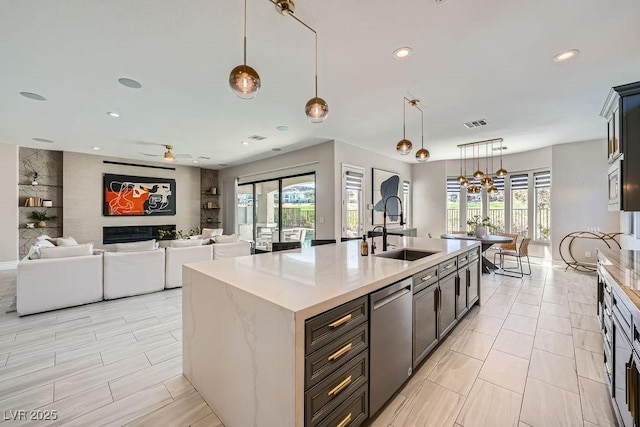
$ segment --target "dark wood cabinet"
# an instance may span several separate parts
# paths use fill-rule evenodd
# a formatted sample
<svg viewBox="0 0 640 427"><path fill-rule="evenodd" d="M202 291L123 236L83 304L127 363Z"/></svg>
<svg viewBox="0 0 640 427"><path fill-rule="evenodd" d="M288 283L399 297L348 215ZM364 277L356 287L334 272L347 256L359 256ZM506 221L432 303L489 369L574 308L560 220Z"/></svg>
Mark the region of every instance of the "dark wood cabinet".
<svg viewBox="0 0 640 427"><path fill-rule="evenodd" d="M438 327L439 337L444 337L455 325L457 319L456 314L456 304L457 300L456 296L457 282L457 275L454 270L451 274L441 279L440 278L439 287L440 307Z"/></svg>
<svg viewBox="0 0 640 427"><path fill-rule="evenodd" d="M608 173L609 201L609 210L640 211L640 169L636 166L640 161L640 82L618 86L612 88L601 112L601 116L607 120L607 133L608 137L607 150L608 162L612 164Z"/></svg>

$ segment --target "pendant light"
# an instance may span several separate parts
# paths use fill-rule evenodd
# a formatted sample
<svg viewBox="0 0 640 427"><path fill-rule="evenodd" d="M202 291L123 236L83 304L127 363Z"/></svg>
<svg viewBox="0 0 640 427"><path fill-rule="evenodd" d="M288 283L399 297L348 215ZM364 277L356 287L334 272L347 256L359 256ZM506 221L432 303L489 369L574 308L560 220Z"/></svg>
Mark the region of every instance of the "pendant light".
<svg viewBox="0 0 640 427"><path fill-rule="evenodd" d="M480 168L480 155L479 146L478 148L478 152L477 165L478 169L475 171L473 175L474 177L475 178L479 180L484 177L484 173Z"/></svg>
<svg viewBox="0 0 640 427"><path fill-rule="evenodd" d="M497 194L499 191L495 185L495 179L492 179L492 182L490 186L487 191L490 194ZM491 171L494 168L493 161L494 156L493 155L494 150L493 147L494 143L492 140L491 145L492 151L491 162Z"/></svg>
<svg viewBox="0 0 640 427"><path fill-rule="evenodd" d="M478 188L480 188L475 185L475 183L468 183L470 184L467 188L467 193L471 194L475 194L477 192L476 189ZM475 145L473 145L472 148L472 158L471 163L472 167L473 167L475 160Z"/></svg>
<svg viewBox="0 0 640 427"><path fill-rule="evenodd" d="M481 180L481 185L486 188L490 187L493 183L493 179L489 176L488 153L488 144L485 144L485 170L487 171L487 175L484 176Z"/></svg>
<svg viewBox="0 0 640 427"><path fill-rule="evenodd" d="M418 162L425 162L429 159L430 155L429 151L424 148L424 116L423 111L418 105L419 100L412 100L408 102L413 106L417 108L421 113L421 127L422 131L421 136L421 147L416 153L415 157Z"/></svg>
<svg viewBox="0 0 640 427"><path fill-rule="evenodd" d="M499 177L503 177L507 175L508 174L507 170L503 168L502 157L503 148L502 143L502 138L500 141L500 170L499 168L496 172L496 175Z"/></svg>
<svg viewBox="0 0 640 427"><path fill-rule="evenodd" d="M308 101L305 106L305 113L308 119L313 123L323 123L329 112L329 108L327 102L321 98L318 97L318 44L316 31L307 26L311 30L313 31L315 38L315 96ZM303 23L303 25L307 25Z"/></svg>
<svg viewBox="0 0 640 427"><path fill-rule="evenodd" d="M244 63L235 67L231 72L229 76L229 84L235 95L241 99L253 99L258 92L261 86L260 78L257 72L251 67L246 64L247 50L247 37L246 33L247 10L247 0L245 0L244 7Z"/></svg>
<svg viewBox="0 0 640 427"><path fill-rule="evenodd" d="M463 184L461 183L466 180L465 176L463 174L463 170L462 166L463 160L462 151L462 147L459 147L460 153L460 174L456 179L459 184ZM465 149L465 153L466 155L466 151Z"/></svg>
<svg viewBox="0 0 640 427"><path fill-rule="evenodd" d="M412 148L412 142L406 139L406 105L405 100L408 101L407 97L403 97L403 139L398 142L396 146L397 152L401 155L407 155L411 152Z"/></svg>

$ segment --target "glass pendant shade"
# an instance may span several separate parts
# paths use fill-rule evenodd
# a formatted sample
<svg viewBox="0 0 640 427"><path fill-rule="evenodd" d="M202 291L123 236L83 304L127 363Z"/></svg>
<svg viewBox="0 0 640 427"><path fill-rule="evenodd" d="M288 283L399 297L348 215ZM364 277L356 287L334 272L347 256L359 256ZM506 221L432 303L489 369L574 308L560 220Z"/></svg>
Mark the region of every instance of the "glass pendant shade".
<svg viewBox="0 0 640 427"><path fill-rule="evenodd" d="M305 113L309 120L313 123L320 123L324 121L328 114L329 110L328 104L321 98L317 97L314 97L307 102L305 108Z"/></svg>
<svg viewBox="0 0 640 427"><path fill-rule="evenodd" d="M466 178L462 177L464 178L460 183L461 187L466 188L469 186L469 182Z"/></svg>
<svg viewBox="0 0 640 427"><path fill-rule="evenodd" d="M484 172L478 169L478 170L475 171L473 175L475 179L480 179L484 177Z"/></svg>
<svg viewBox="0 0 640 427"><path fill-rule="evenodd" d="M496 175L499 177L503 177L507 175L508 174L507 170L501 167L501 168L496 171Z"/></svg>
<svg viewBox="0 0 640 427"><path fill-rule="evenodd" d="M491 185L488 190L488 193L491 194L496 194L500 191L498 189L495 185Z"/></svg>
<svg viewBox="0 0 640 427"><path fill-rule="evenodd" d="M424 162L428 160L430 156L429 150L422 148L418 150L417 149L416 156L415 154L417 161L421 162Z"/></svg>
<svg viewBox="0 0 640 427"><path fill-rule="evenodd" d="M489 177L486 176L482 178L480 182L483 187L490 187L493 183L493 179L490 177Z"/></svg>
<svg viewBox="0 0 640 427"><path fill-rule="evenodd" d="M413 143L407 139L402 139L397 143L396 148L398 153L402 155L407 155L411 152Z"/></svg>
<svg viewBox="0 0 640 427"><path fill-rule="evenodd" d="M260 78L257 72L251 67L247 65L239 65L232 70L229 76L229 85L236 96L242 99L253 99L258 92L261 86Z"/></svg>
<svg viewBox="0 0 640 427"><path fill-rule="evenodd" d="M465 176L461 175L456 178L456 179L458 183L462 185L463 182L467 180L466 179Z"/></svg>

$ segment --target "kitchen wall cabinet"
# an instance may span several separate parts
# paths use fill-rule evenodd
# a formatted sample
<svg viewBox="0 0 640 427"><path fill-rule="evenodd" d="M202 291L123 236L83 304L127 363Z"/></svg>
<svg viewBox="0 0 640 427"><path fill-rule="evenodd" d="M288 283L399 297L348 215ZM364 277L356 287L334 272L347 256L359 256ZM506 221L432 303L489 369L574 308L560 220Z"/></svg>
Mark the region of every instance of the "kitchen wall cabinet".
<svg viewBox="0 0 640 427"><path fill-rule="evenodd" d="M612 164L608 175L609 197L609 210L640 211L640 168L635 166L640 162L640 82L613 87L608 95L600 115L607 120L608 148L607 156L608 162Z"/></svg>

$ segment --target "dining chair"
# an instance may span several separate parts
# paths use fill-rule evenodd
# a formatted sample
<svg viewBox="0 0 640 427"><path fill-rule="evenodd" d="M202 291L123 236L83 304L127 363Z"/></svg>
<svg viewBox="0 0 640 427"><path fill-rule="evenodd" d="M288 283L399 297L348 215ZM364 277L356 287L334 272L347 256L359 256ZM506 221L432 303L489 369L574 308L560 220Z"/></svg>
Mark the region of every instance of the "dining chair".
<svg viewBox="0 0 640 427"><path fill-rule="evenodd" d="M500 274L509 276L522 278L525 275L531 275L531 266L528 252L528 248L531 238L524 238L517 250L511 251L500 250L494 254L494 263L500 267L501 273L496 272L496 274ZM504 267L505 257L513 257L516 262L516 267ZM526 258L528 266L528 273L523 270L523 258ZM499 262L496 264L496 256L499 257Z"/></svg>
<svg viewBox="0 0 640 427"><path fill-rule="evenodd" d="M336 239L312 239L311 241L311 245L312 247L322 245L330 244L334 244L336 243Z"/></svg>
<svg viewBox="0 0 640 427"><path fill-rule="evenodd" d="M286 250L299 249L301 248L301 242L297 241L298 242L272 242L271 244L271 248L272 252L282 251Z"/></svg>

